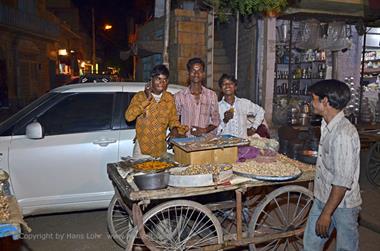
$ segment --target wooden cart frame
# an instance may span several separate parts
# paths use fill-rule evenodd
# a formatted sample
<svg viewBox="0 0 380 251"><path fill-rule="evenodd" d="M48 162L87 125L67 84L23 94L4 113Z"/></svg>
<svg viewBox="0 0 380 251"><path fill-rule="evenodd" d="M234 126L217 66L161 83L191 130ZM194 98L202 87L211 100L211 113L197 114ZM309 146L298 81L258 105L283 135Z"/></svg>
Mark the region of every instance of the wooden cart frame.
<svg viewBox="0 0 380 251"><path fill-rule="evenodd" d="M127 250L133 250L135 246L141 245L153 250L221 250L227 248L249 245L249 250L269 250L276 249L281 246L285 250L300 250L302 246L302 236L307 217L313 201L311 188L314 177L314 168L305 165L302 175L298 179L284 182L274 182L252 181L236 185L221 185L208 187L188 188L179 188L169 187L165 189L140 191L132 184L123 179L119 172L117 163L107 164L107 171L115 189L115 194L109 206L107 218L109 231L116 242ZM200 196L220 193L224 196L226 192L235 193L235 199L202 204L194 200ZM262 189L270 191L269 193L251 193L257 189ZM147 210L147 206L153 202L158 202L156 206Z"/></svg>

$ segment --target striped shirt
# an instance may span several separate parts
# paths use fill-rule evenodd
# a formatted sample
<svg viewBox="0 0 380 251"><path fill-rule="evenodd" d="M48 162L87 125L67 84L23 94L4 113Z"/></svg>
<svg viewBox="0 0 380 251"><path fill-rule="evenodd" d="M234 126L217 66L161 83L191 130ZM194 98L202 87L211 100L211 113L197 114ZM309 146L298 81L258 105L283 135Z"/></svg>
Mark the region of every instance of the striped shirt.
<svg viewBox="0 0 380 251"><path fill-rule="evenodd" d="M231 105L223 99L219 103L219 112L222 119L224 118L224 113L230 109L234 107L234 114L233 118L226 123L222 121L218 129L218 133L223 134L229 134L237 137L246 138L248 137L247 133L247 129L252 127L256 129L260 126L264 119L264 114L265 112L263 108L249 100L244 98L240 98L235 96L235 100L233 105ZM254 121L251 125L247 118L250 114L255 117Z"/></svg>
<svg viewBox="0 0 380 251"><path fill-rule="evenodd" d="M218 103L217 96L215 92L202 86L202 90L201 92L199 101L196 100L195 96L191 94L190 88L183 89L175 94L175 101L178 115L181 117L181 124L189 126L189 128L196 126L201 128L205 128L212 124L217 127L220 123L220 116L218 110ZM217 130L216 129L209 133L216 134ZM191 136L190 129L187 133L187 136Z"/></svg>
<svg viewBox="0 0 380 251"><path fill-rule="evenodd" d="M321 137L318 151L318 155L316 167L316 173L314 181L314 196L319 200L326 204L333 185L340 186L347 188L345 195L338 207L343 208L351 208L359 206L362 202L361 198L359 185L360 159L360 142L357 130L344 116L344 114L341 110L328 124L323 119L321 129Z"/></svg>

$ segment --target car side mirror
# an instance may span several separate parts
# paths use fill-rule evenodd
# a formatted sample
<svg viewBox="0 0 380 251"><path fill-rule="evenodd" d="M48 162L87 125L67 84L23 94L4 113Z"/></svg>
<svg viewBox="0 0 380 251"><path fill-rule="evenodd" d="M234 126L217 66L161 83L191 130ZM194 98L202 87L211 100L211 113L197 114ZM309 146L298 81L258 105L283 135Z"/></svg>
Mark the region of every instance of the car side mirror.
<svg viewBox="0 0 380 251"><path fill-rule="evenodd" d="M34 121L26 126L26 134L27 138L32 139L42 139L43 137L43 129L40 123L36 121Z"/></svg>

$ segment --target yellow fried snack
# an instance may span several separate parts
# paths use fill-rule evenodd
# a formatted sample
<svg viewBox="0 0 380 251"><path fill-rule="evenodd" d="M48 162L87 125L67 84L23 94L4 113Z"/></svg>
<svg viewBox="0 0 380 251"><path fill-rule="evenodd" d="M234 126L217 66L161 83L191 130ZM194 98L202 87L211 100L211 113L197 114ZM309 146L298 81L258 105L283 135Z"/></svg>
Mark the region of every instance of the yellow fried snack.
<svg viewBox="0 0 380 251"><path fill-rule="evenodd" d="M175 164L165 162L157 161L148 161L146 162L137 164L134 166L136 170L137 169L143 171L155 171L164 169L175 166L173 165Z"/></svg>

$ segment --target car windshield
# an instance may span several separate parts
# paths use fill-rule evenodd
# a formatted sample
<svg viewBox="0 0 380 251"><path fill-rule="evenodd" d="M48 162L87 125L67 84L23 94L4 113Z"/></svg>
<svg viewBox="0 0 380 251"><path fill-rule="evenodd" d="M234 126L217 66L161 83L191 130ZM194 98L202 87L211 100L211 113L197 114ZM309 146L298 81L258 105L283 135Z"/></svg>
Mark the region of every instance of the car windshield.
<svg viewBox="0 0 380 251"><path fill-rule="evenodd" d="M16 121L18 121L27 114L28 114L41 105L41 104L55 96L59 94L53 93L49 92L51 93L47 93L35 100L31 103L23 108L19 111L4 121L0 123L0 134L1 134L11 126L12 126L18 122Z"/></svg>

